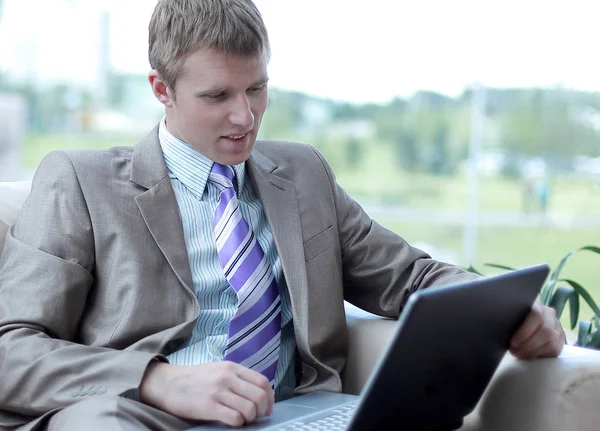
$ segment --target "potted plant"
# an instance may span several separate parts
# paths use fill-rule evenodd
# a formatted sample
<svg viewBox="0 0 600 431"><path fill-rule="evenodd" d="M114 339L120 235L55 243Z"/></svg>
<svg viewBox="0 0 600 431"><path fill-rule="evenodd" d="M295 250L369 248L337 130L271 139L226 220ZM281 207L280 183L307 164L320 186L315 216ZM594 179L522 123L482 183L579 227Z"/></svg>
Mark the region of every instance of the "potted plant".
<svg viewBox="0 0 600 431"><path fill-rule="evenodd" d="M568 278L560 278L560 274L568 261L572 256L581 251L592 252L600 255L600 247L589 245L572 251L565 255L554 270L540 292L540 300L543 304L554 308L559 320L568 302L570 315L570 325L571 331L578 327L576 346L600 349L600 308L586 288L576 281ZM588 320L580 319L580 304L581 298L587 303L593 312L593 316ZM515 268L503 265L491 263L486 263L484 266L505 270L514 270ZM476 269L471 266L467 270L480 274Z"/></svg>

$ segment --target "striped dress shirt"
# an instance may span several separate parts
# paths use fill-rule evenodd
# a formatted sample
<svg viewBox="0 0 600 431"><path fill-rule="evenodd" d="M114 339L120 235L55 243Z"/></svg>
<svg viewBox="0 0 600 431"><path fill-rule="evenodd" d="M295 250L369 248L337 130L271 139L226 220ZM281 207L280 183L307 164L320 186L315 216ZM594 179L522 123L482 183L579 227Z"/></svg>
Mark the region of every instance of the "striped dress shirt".
<svg viewBox="0 0 600 431"><path fill-rule="evenodd" d="M170 363L178 365L192 365L223 360L229 325L237 310L237 294L228 283L219 262L213 230L213 222L219 191L213 184L208 183L208 178L213 162L177 138L169 131L163 118L159 127L159 139L168 173L176 198L183 226L184 237L192 275L194 291L200 305L200 314L191 336L181 348L168 356ZM234 179L242 215L252 229L270 264L280 292L282 320L281 345L280 356L275 377L275 396L277 401L291 397L295 386L295 341L289 295L280 260L274 244L272 232L267 222L260 202L245 174L245 163L233 166L236 175Z"/></svg>

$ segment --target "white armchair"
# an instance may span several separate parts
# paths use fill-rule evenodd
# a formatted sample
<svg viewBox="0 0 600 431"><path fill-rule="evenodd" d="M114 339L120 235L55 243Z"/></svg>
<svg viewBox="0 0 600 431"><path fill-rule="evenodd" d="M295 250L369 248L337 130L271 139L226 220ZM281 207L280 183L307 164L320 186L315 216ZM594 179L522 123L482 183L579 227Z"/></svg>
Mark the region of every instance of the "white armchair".
<svg viewBox="0 0 600 431"><path fill-rule="evenodd" d="M559 358L530 361L518 361L507 354L474 412L466 418L461 431L598 431L600 427L600 351L567 346ZM350 337L348 360L345 372L344 392L356 394L360 392L394 328L395 321L378 317L347 305L347 318ZM0 253L3 247L6 231L16 219L19 210L30 190L30 182L0 183Z"/></svg>
<svg viewBox="0 0 600 431"><path fill-rule="evenodd" d="M467 417L460 431L600 431L600 351L571 346L566 346L559 358L528 361L517 360L507 353L474 412ZM352 306L346 306L347 317L350 334L350 346L345 376L344 392L356 394L360 392L393 331L396 322L369 314Z"/></svg>

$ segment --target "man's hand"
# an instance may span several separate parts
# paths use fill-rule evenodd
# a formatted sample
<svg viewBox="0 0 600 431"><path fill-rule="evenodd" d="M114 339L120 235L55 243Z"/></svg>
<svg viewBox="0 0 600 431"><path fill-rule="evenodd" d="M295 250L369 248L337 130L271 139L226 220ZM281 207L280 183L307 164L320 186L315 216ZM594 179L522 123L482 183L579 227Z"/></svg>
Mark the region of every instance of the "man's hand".
<svg viewBox="0 0 600 431"><path fill-rule="evenodd" d="M553 308L545 306L536 300L529 314L521 326L512 338L510 345L510 352L516 357L520 359L528 359L557 357L564 347L566 336Z"/></svg>
<svg viewBox="0 0 600 431"><path fill-rule="evenodd" d="M162 363L153 363L149 365L139 390L141 401L180 418L186 420L199 420L220 421L231 426L241 426L263 416L271 415L274 402L274 395L268 380L261 374L233 362L218 362L189 366L178 366Z"/></svg>

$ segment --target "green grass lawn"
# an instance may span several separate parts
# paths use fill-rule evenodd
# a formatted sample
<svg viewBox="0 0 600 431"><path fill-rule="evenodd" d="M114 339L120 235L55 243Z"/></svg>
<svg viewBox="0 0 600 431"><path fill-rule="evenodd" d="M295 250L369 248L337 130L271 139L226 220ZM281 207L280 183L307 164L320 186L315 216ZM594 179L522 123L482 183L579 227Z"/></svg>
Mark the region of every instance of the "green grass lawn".
<svg viewBox="0 0 600 431"><path fill-rule="evenodd" d="M424 173L409 173L398 170L384 145L373 145L359 167L353 170L343 169L338 170L338 182L351 194L371 197L382 202L389 202L409 208L462 212L466 212L469 187L467 177L461 174L451 177L442 177ZM546 261L553 269L568 252L586 245L600 246L600 229L594 230L563 229L552 227L498 227L480 227L478 234L477 257L473 265L485 274L493 274L496 270L484 267L484 263L496 263L514 267L521 267ZM600 217L600 184L567 177L554 179L548 214L557 213L576 216ZM393 221L393 217L387 217L382 224L412 242L424 242L440 249L454 252L457 256L461 255L463 239L463 226L439 223L410 223ZM500 177L480 177L478 182L479 196L479 210L483 212L521 212L523 207L522 196L522 185L519 181ZM583 285L592 295L596 301L600 303L600 256L586 251L574 256L567 264L561 275L566 278L571 278ZM591 317L591 309L582 303L580 319ZM567 326L567 312L562 321ZM459 262L465 266L472 262Z"/></svg>
<svg viewBox="0 0 600 431"><path fill-rule="evenodd" d="M370 196L380 201L403 205L412 208L426 209L463 210L467 207L469 188L468 177L460 174L451 177L439 176L423 173L412 173L382 169L380 171L374 170L342 171L336 174L338 181L349 193L359 196ZM558 212L568 214L600 217L600 186L590 181L583 181L561 176L554 181L548 208L548 212ZM479 207L480 211L521 212L523 207L523 193L522 186L518 181L500 177L479 177L478 182Z"/></svg>
<svg viewBox="0 0 600 431"><path fill-rule="evenodd" d="M349 170L343 163L343 157L332 149L326 152L330 157L339 182L350 194L373 197L381 201L404 205L410 208L456 210L464 210L467 206L467 201L469 190L468 178L464 173L451 176L435 176L428 173L402 171L397 168L395 158L390 154L389 147L381 143L372 143L365 154L359 165ZM562 176L552 182L548 211L555 211L568 214L600 216L600 183ZM500 177L482 177L478 178L479 210L484 211L522 211L523 184L519 180Z"/></svg>
<svg viewBox="0 0 600 431"><path fill-rule="evenodd" d="M516 267L522 267L539 263L547 263L554 269L567 253L584 245L600 245L600 232L594 232L553 228L529 228L483 227L479 229L477 258L473 266L485 274L492 274L499 271L484 266L485 263L493 263ZM463 232L462 227L450 225L436 225L417 223L384 222L383 225L402 236L409 242L424 242L442 250L461 250ZM561 273L561 277L570 278L580 283L587 289L597 302L600 302L600 256L589 252L580 252L570 259ZM586 305L582 305L580 318L591 318L591 310ZM567 312L562 318L563 324L568 325ZM459 264L466 266L465 261Z"/></svg>
<svg viewBox="0 0 600 431"><path fill-rule="evenodd" d="M468 179L464 174L450 177L440 177L425 173L410 173L399 170L385 145L374 143L366 153L358 167L350 169L341 164L342 158L339 146L333 146L324 153L331 158L339 181L350 194L369 196L387 202L404 205L411 208L427 209L462 210L467 207ZM45 155L52 150L75 148L104 148L123 145L134 145L144 136L111 135L103 134L31 134L26 137L23 159L25 169L33 171ZM567 178L559 178L553 183L549 210L580 215L597 215L600 219L600 185ZM522 188L518 181L497 177L479 178L479 208L483 211L520 211L522 207Z"/></svg>
<svg viewBox="0 0 600 431"><path fill-rule="evenodd" d="M31 134L27 136L24 144L23 155L23 165L26 170L33 171L37 167L44 156L51 151L79 148L86 149L93 149L106 148L114 146L135 145L143 136L110 135L108 134L66 134Z"/></svg>

